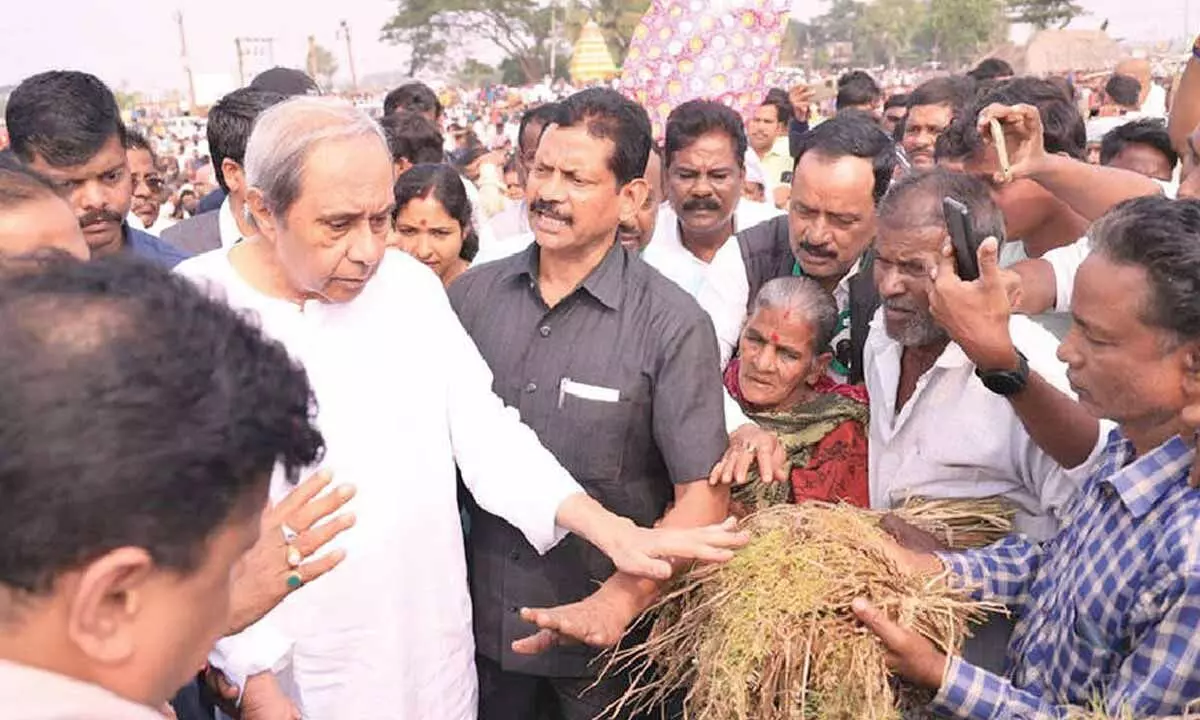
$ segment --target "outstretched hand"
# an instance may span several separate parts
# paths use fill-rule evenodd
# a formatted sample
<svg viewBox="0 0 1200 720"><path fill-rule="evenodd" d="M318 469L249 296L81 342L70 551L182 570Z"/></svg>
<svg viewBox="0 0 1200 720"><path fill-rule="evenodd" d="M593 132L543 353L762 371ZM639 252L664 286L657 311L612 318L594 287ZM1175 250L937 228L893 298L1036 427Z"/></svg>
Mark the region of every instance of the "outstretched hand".
<svg viewBox="0 0 1200 720"><path fill-rule="evenodd" d="M521 619L537 627L538 631L533 635L513 642L512 649L517 654L532 655L541 654L556 646L582 643L599 648L608 648L617 644L638 614L638 609L618 592L611 592L603 585L596 593L576 603L545 609L521 608L520 614Z"/></svg>
<svg viewBox="0 0 1200 720"><path fill-rule="evenodd" d="M619 571L640 577L656 580L668 580L674 572L671 560L695 560L703 562L726 562L733 558L733 551L746 545L750 539L749 533L737 531L737 520L728 517L723 523L695 528L660 527L653 529L643 528L626 520L609 540L598 546L613 562Z"/></svg>

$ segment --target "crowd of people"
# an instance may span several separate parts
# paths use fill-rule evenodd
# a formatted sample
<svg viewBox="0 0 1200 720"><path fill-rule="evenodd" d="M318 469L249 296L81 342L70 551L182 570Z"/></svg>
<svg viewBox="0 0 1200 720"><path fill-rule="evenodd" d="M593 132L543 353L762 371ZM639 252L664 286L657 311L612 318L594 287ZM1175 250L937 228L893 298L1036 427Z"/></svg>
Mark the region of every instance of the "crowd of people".
<svg viewBox="0 0 1200 720"><path fill-rule="evenodd" d="M1085 101L1068 81L1016 75L1000 60L888 94L863 70L843 74L827 111L812 84L769 90L746 116L704 97L679 103L656 139L645 109L610 87L489 116L487 138L420 82L392 90L379 117L320 91L302 72L274 68L214 103L202 125L123 119L111 90L87 72L51 71L27 78L10 95L5 116L11 145L0 157L0 382L0 715L17 720L152 718L499 720L593 720L624 695L631 679L620 671L600 674L599 654L646 631L637 619L686 563L728 561L749 539L735 519L763 503L833 501L886 510L915 499L1000 499L1014 511L1014 534L987 548L958 553L893 517L893 561L910 573L955 575L975 596L1008 606L951 657L864 600L853 611L886 648L895 674L931 692L931 717L1056 719L1096 702L1138 718L1180 716L1200 698L1200 498L1195 441L1200 415L1200 56L1195 54L1166 107L1144 61L1125 62ZM951 241L948 208L962 208L969 258ZM654 716L683 717L676 698Z"/></svg>

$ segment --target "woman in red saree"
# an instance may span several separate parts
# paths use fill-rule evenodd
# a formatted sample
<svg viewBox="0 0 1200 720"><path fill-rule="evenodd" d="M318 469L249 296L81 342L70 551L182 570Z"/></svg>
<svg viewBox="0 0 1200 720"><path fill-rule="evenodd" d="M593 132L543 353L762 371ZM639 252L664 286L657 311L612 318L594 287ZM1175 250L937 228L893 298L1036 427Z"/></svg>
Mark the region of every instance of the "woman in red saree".
<svg viewBox="0 0 1200 720"><path fill-rule="evenodd" d="M869 506L866 428L869 416L866 392L860 387L836 384L826 375L831 358L828 347L836 328L837 312L833 298L814 281L799 277L784 277L765 284L756 298L739 341L738 357L727 367L724 378L727 389L753 421L776 434L785 448L791 468L788 485L756 482L734 494L739 503L756 507L787 501L800 502L807 500L844 501L863 507Z"/></svg>

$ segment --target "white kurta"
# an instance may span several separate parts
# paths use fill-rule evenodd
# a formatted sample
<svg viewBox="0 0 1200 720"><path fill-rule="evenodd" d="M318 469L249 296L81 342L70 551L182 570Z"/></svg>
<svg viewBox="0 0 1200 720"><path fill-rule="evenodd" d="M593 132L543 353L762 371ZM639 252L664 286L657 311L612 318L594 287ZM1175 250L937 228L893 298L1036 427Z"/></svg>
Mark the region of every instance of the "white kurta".
<svg viewBox="0 0 1200 720"><path fill-rule="evenodd" d="M229 262L227 248L199 256L180 265L177 270L226 298L230 305L256 315L266 334L280 341L307 370L319 406L317 420L329 448L321 466L333 470L335 483L354 483L359 491L347 508L357 514L358 524L332 543L348 551L346 560L327 576L301 589L244 634L220 641L212 660L235 679L273 668L307 720L471 720L476 716L477 694L471 610L456 493L455 460L479 505L515 525L541 553L553 546L565 533L554 524L558 505L580 489L525 425L491 391L492 375L454 314L434 273L401 252L391 250L361 295L345 305L308 302L303 307L264 295L247 284ZM278 472L272 483L273 500L289 491Z"/></svg>
<svg viewBox="0 0 1200 720"><path fill-rule="evenodd" d="M1050 538L1059 530L1059 509L1077 492L1098 458L1108 427L1102 427L1091 458L1079 467L1066 471L1034 443L1007 399L988 390L975 375L975 366L955 343L950 343L931 369L919 378L914 392L897 415L895 411L903 347L885 334L881 308L873 319L864 354L865 382L870 397L869 458L870 497L872 508L887 509L902 503L909 496L958 499L1002 496L1018 507L1014 528L1040 541ZM1063 393L1071 394L1064 364L1055 358L1057 340L1027 317L1012 316L1009 327L1015 346L1027 356L1030 368Z"/></svg>

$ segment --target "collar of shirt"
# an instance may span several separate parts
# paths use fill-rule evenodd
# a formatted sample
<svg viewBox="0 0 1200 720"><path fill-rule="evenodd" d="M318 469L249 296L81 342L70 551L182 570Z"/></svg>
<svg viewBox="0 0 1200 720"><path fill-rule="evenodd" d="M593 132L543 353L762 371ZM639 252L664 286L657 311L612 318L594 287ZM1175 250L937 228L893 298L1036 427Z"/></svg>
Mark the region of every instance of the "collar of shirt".
<svg viewBox="0 0 1200 720"><path fill-rule="evenodd" d="M1136 451L1131 441L1116 428L1110 435L1098 477L1114 489L1130 513L1136 518L1144 516L1164 494L1182 478L1186 477L1195 457L1195 449L1177 435L1141 457L1135 457Z"/></svg>
<svg viewBox="0 0 1200 720"><path fill-rule="evenodd" d="M224 249L235 245L243 239L240 229L233 214L230 197L227 196L223 201L218 211L218 226L221 245Z"/></svg>
<svg viewBox="0 0 1200 720"><path fill-rule="evenodd" d="M598 266L593 269L582 282L576 292L580 289L584 290L602 304L612 310L619 310L622 302L625 259L624 248L615 241ZM511 264L505 275L505 279L521 279L527 281L536 291L539 268L540 254L540 246L535 242L524 250L524 261Z"/></svg>

